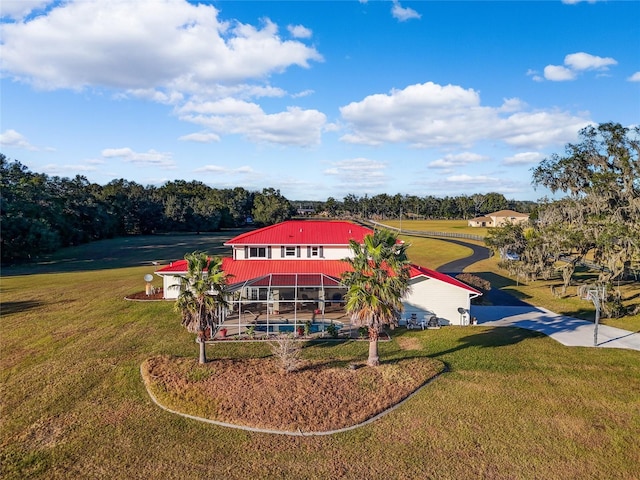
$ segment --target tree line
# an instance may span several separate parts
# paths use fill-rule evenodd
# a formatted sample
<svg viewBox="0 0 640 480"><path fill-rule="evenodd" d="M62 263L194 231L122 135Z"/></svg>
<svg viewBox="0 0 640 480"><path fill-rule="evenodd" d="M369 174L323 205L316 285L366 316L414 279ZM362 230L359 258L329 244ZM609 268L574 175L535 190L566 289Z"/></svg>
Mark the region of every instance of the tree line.
<svg viewBox="0 0 640 480"><path fill-rule="evenodd" d="M316 212L331 217L343 217L347 216L365 218L377 220L392 219L461 219L465 220L501 210L509 209L524 213L533 213L538 203L530 201L507 200L501 193L492 192L485 194L478 194L440 197L429 195L422 197L414 195L397 195L380 194L372 196L359 196L349 193L341 202L330 196L325 202L295 202L299 206L310 207Z"/></svg>
<svg viewBox="0 0 640 480"><path fill-rule="evenodd" d="M258 224L270 224L290 218L294 213L293 205L277 190L269 188L254 192L238 187L231 189L214 189L201 182L180 180L168 182L160 187L146 186L122 179L116 179L103 186L89 182L86 177L78 175L73 178L65 178L32 172L18 161L11 161L0 153L0 249L2 263L28 259L65 247L102 239L129 235L152 234L159 232L195 232L212 231L244 225L250 217Z"/></svg>
<svg viewBox="0 0 640 480"><path fill-rule="evenodd" d="M93 183L81 175L69 178L32 172L18 161L9 159L0 152L0 259L3 263L35 258L63 247L119 236L152 234L160 232L196 232L213 231L245 225L248 219L256 225L269 225L289 219L300 213L299 208L304 205L312 214L335 218L357 217L378 219L403 218L446 219L465 219L509 207L528 214L535 206L534 202L507 201L503 195L495 193L439 198L431 196L392 195L358 196L349 193L341 202L331 197L325 202L289 201L277 189L266 188L261 191L250 191L243 188L215 189L199 181L172 180L159 187L143 185L123 179L116 179L104 185Z"/></svg>

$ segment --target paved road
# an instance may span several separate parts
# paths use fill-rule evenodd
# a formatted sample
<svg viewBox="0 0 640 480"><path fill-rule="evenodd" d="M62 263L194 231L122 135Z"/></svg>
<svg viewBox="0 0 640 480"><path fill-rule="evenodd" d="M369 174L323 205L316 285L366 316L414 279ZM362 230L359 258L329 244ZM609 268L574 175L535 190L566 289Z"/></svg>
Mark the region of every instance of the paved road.
<svg viewBox="0 0 640 480"><path fill-rule="evenodd" d="M445 264L438 268L437 271L454 276L464 271L468 266L480 261L490 258L491 254L491 250L486 247L463 241L444 238L438 238L441 240L457 244L472 249L472 255ZM498 289L491 289L486 296L489 302L494 305L515 306L529 306L531 305L509 294Z"/></svg>
<svg viewBox="0 0 640 480"><path fill-rule="evenodd" d="M446 238L438 238L438 240L446 241L452 243L471 249L472 253L471 255L445 264L436 269L440 272L450 274L457 274L463 272L468 266L491 257L491 250L486 247L463 241Z"/></svg>
<svg viewBox="0 0 640 480"><path fill-rule="evenodd" d="M543 308L537 307L471 306L471 315L476 317L479 325L502 327L518 327L542 333L567 346L572 346L618 348L640 350L640 332L633 332L605 325L599 325L597 335L597 345L594 345L595 324L591 322L557 314Z"/></svg>

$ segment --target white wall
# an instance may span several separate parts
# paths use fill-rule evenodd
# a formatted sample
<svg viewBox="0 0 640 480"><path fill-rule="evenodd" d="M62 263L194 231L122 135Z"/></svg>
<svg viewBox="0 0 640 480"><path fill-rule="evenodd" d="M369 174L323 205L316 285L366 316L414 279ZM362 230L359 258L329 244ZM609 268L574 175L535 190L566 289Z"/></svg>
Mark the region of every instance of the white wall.
<svg viewBox="0 0 640 480"><path fill-rule="evenodd" d="M283 256L281 246L279 245L271 247L271 260L335 260L339 260L353 255L348 247L340 246L322 246L322 256L310 257L307 256L307 246L300 246L300 257L294 256L287 256ZM248 259L245 255L245 250L243 245L238 247L234 247L233 256L236 260L243 260Z"/></svg>
<svg viewBox="0 0 640 480"><path fill-rule="evenodd" d="M421 320L427 311L435 314L443 325L461 325L466 320L468 323L468 313L466 319L462 319L461 324L461 316L457 309L461 307L468 311L470 308L470 292L438 280L424 277L418 277L412 280L412 290L403 302L405 309L403 316L408 317L412 313L416 313L419 320Z"/></svg>
<svg viewBox="0 0 640 480"><path fill-rule="evenodd" d="M179 288L170 288L174 285L180 285L180 276L163 275L163 297L166 299L176 299L180 292Z"/></svg>

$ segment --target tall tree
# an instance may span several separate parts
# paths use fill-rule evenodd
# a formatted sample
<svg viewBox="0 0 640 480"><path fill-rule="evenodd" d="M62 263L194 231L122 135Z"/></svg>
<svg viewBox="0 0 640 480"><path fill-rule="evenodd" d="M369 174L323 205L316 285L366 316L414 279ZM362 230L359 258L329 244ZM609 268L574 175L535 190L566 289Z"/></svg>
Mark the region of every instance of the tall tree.
<svg viewBox="0 0 640 480"><path fill-rule="evenodd" d="M206 329L211 328L212 336L216 334L214 330L222 310L228 307L225 292L227 281L227 275L222 269L222 259L218 257L209 258L204 252L195 252L185 255L188 267L187 273L175 287L180 288L180 293L176 301L175 308L182 314L182 324L190 333L197 333L197 340L199 344L199 363L206 363L205 335Z"/></svg>
<svg viewBox="0 0 640 480"><path fill-rule="evenodd" d="M569 205L571 211L576 213L572 219L562 221L581 233L577 237L584 247L585 241L591 241L595 259L602 267L601 282L608 283L621 276L640 255L640 126L631 130L614 123L605 123L598 126L590 126L580 131L580 143L566 145L565 156L555 154L543 161L533 172L534 185L543 185L553 192L560 191L569 195L562 205L554 202L544 207L548 211L561 206L566 212Z"/></svg>
<svg viewBox="0 0 640 480"><path fill-rule="evenodd" d="M348 289L346 296L346 309L354 324L368 327L369 341L369 349L368 366L379 366L378 341L380 332L385 325L396 324L403 309L402 299L409 290L410 265L406 252L408 245L397 241L397 236L387 230L377 230L374 234L365 236L363 245L354 240L350 240L350 248L353 256L344 260L352 268L343 274L342 280Z"/></svg>
<svg viewBox="0 0 640 480"><path fill-rule="evenodd" d="M278 190L271 188L264 188L262 192L255 195L254 200L254 206L253 213L254 221L260 224L269 225L281 222L289 219L293 216L295 209L291 203Z"/></svg>

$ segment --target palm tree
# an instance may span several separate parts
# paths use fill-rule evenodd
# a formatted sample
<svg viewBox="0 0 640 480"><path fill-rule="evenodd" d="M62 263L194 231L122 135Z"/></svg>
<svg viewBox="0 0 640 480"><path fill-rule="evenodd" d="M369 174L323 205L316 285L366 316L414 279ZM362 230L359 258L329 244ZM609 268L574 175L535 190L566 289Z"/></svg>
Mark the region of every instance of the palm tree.
<svg viewBox="0 0 640 480"><path fill-rule="evenodd" d="M216 320L220 315L221 310L229 305L225 297L225 287L227 283L227 277L222 268L222 259L218 257L209 258L204 252L195 252L185 255L188 266L187 276L181 278L180 284L173 286L181 289L174 308L182 314L182 324L190 333L197 333L197 340L199 344L199 363L206 363L205 334L207 327L211 328L213 337Z"/></svg>
<svg viewBox="0 0 640 480"><path fill-rule="evenodd" d="M409 290L410 265L406 252L408 245L397 242L397 236L387 230L376 230L373 235L367 235L362 245L350 239L350 247L354 257L343 260L350 264L351 270L342 273L342 281L348 288L346 296L346 311L351 314L353 324L368 327L369 349L368 366L379 366L378 345L379 334L384 325L396 324L403 307L401 300Z"/></svg>

